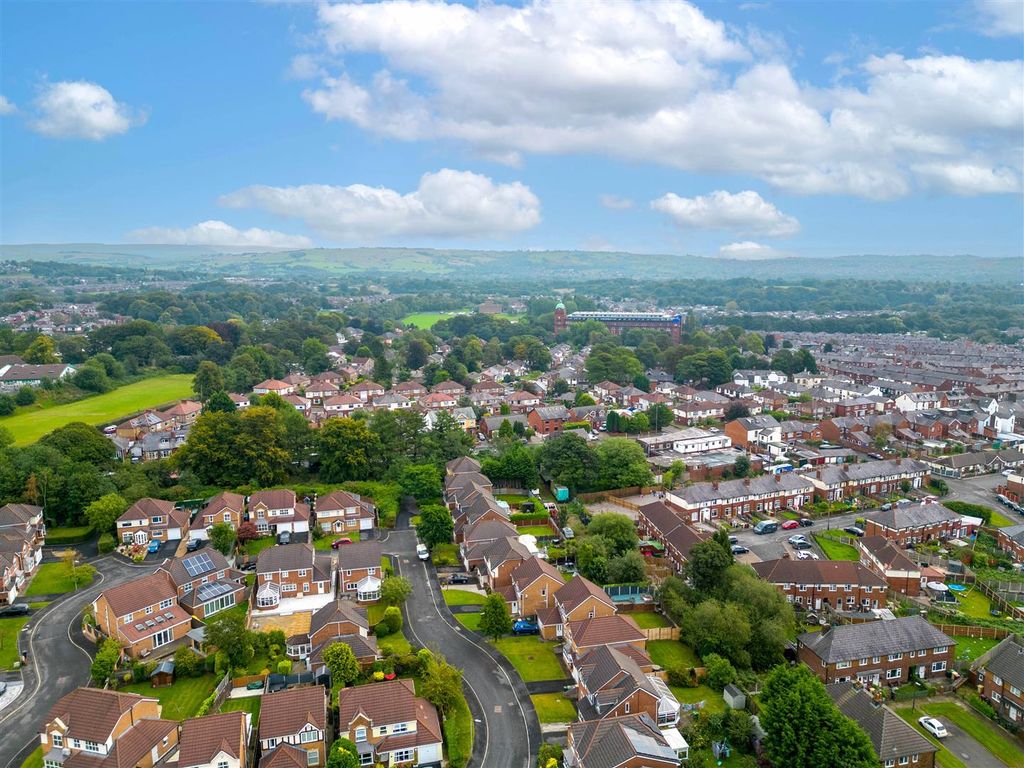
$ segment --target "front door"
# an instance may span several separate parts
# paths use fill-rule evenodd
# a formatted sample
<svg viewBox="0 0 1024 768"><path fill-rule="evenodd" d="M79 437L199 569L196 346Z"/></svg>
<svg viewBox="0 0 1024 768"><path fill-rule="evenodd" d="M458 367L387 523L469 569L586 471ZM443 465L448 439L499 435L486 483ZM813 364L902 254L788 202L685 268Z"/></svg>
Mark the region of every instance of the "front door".
<svg viewBox="0 0 1024 768"><path fill-rule="evenodd" d="M923 679L926 674L926 665L920 665L918 668L917 674L919 678Z"/></svg>

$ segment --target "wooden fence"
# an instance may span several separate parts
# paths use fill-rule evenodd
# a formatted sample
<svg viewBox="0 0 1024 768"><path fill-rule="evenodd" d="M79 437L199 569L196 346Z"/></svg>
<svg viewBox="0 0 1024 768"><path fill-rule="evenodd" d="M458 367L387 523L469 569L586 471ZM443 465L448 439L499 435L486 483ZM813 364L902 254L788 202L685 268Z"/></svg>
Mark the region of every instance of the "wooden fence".
<svg viewBox="0 0 1024 768"><path fill-rule="evenodd" d="M613 499L621 499L624 497L649 494L661 490L659 486L634 486L597 492L577 494L576 498L583 503L591 503Z"/></svg>
<svg viewBox="0 0 1024 768"><path fill-rule="evenodd" d="M230 692L232 685L231 679L226 673L219 682L214 691L215 696L213 705L209 708L211 712L216 712L227 698Z"/></svg>
<svg viewBox="0 0 1024 768"><path fill-rule="evenodd" d="M655 627L651 628L641 629L648 640L679 640L680 636L680 631L679 627Z"/></svg>
<svg viewBox="0 0 1024 768"><path fill-rule="evenodd" d="M932 623L935 628L948 635L954 637L985 638L1002 640L1012 633L1008 630L994 627L967 625Z"/></svg>
<svg viewBox="0 0 1024 768"><path fill-rule="evenodd" d="M258 681L265 682L267 675L257 674L234 678L231 681L232 686L236 688L245 687L250 683Z"/></svg>

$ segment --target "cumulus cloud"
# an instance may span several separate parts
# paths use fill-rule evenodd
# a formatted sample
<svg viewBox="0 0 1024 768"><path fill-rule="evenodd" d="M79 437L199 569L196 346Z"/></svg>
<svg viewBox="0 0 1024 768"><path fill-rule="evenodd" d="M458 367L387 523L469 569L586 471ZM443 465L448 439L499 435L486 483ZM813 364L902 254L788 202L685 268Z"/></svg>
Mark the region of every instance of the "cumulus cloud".
<svg viewBox="0 0 1024 768"><path fill-rule="evenodd" d="M470 172L443 169L422 175L417 190L404 194L392 189L355 184L347 186L307 185L288 187L250 186L224 196L219 200L223 205L235 208L258 208L277 215L301 220L312 229L338 241L381 241L393 237L492 237L531 228L541 221L539 200L528 187L518 182L496 184L488 177Z"/></svg>
<svg viewBox="0 0 1024 768"><path fill-rule="evenodd" d="M1008 36L1019 36L1024 34L1024 8L1019 0L974 0L973 7L975 13L976 25L983 34L993 37Z"/></svg>
<svg viewBox="0 0 1024 768"><path fill-rule="evenodd" d="M107 89L95 83L84 81L62 81L45 85L34 102L35 116L30 122L30 127L38 133L52 138L67 139L84 139L97 141L127 132L131 127L145 123L145 114L115 100Z"/></svg>
<svg viewBox="0 0 1024 768"><path fill-rule="evenodd" d="M298 235L290 235L276 231L257 228L240 230L220 220L208 220L187 228L152 227L135 230L127 234L127 239L132 242L152 244L203 245L230 247L281 249L306 248L315 245L310 238Z"/></svg>
<svg viewBox="0 0 1024 768"><path fill-rule="evenodd" d="M612 194L604 194L600 196L600 202L603 207L612 210L627 210L633 208L634 202L632 199Z"/></svg>
<svg viewBox="0 0 1024 768"><path fill-rule="evenodd" d="M1020 61L976 60L958 56L874 57L855 64L860 86L799 83L777 54L778 45L756 31L742 35L686 2L589 3L582 0L537 0L521 7L486 2L473 7L422 0L389 0L371 4L348 2L318 6L320 51L335 62L303 94L312 109L328 119L353 123L366 131L406 141L457 140L486 157L517 163L523 154L600 154L664 165L690 172L749 174L783 190L803 194L847 194L885 200L932 188L976 195L976 186L951 186L915 169L932 164L967 164L1008 169L1020 185L1019 136L1024 127L1024 78ZM381 61L374 73L362 79L343 68L347 56Z"/></svg>
<svg viewBox="0 0 1024 768"><path fill-rule="evenodd" d="M665 214L679 227L685 229L727 230L742 234L781 237L796 234L800 228L799 222L794 217L784 214L754 191L747 190L734 194L720 190L706 195L688 198L669 193L651 202L651 208Z"/></svg>
<svg viewBox="0 0 1024 768"><path fill-rule="evenodd" d="M747 261L789 258L791 255L772 247L751 241L743 241L728 244L721 246L718 253L718 258Z"/></svg>
<svg viewBox="0 0 1024 768"><path fill-rule="evenodd" d="M0 116L16 113L17 109L16 105L4 96L0 94Z"/></svg>

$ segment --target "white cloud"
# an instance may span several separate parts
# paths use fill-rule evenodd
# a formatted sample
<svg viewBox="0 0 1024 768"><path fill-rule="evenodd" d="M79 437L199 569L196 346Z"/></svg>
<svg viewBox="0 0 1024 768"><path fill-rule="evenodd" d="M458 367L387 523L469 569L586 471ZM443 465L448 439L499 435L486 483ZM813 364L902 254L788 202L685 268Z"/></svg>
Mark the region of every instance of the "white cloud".
<svg viewBox="0 0 1024 768"><path fill-rule="evenodd" d="M539 200L528 187L518 182L496 184L488 177L474 173L444 169L422 176L415 191L404 194L392 189L355 184L349 186L307 185L292 187L251 186L223 196L220 203L233 208L258 208L280 216L299 219L318 232L341 242L380 241L395 237L426 237L449 238L492 237L531 228L541 221Z"/></svg>
<svg viewBox="0 0 1024 768"><path fill-rule="evenodd" d="M98 84L85 81L63 82L45 84L34 103L36 114L29 126L37 132L52 138L76 138L96 141L127 132L131 127L145 123L145 114L115 100L110 92Z"/></svg>
<svg viewBox="0 0 1024 768"><path fill-rule="evenodd" d="M1024 34L1024 7L1019 0L974 0L973 9L975 13L976 25L983 34L993 37L1008 36L1019 36Z"/></svg>
<svg viewBox="0 0 1024 768"><path fill-rule="evenodd" d="M252 248L291 249L312 247L314 243L310 238L298 235L290 235L276 231L257 228L240 230L222 221L216 220L208 220L187 228L152 227L135 230L127 234L127 239L132 242L155 244L186 244Z"/></svg>
<svg viewBox="0 0 1024 768"><path fill-rule="evenodd" d="M781 237L796 234L800 229L799 222L794 217L784 214L754 191L747 190L734 194L719 190L706 195L686 199L671 192L651 202L651 208L667 215L679 228L692 229L727 230L742 234Z"/></svg>
<svg viewBox="0 0 1024 768"><path fill-rule="evenodd" d="M769 246L750 241L742 241L728 244L721 246L718 253L718 258L747 261L789 258L790 254L778 250Z"/></svg>
<svg viewBox="0 0 1024 768"><path fill-rule="evenodd" d="M523 154L596 154L664 165L690 172L751 175L783 190L803 194L847 194L885 200L933 188L972 195L975 189L935 185L935 177L914 170L928 164L967 164L1008 169L1020 183L1019 136L1024 127L1022 62L977 60L956 56L872 57L856 66L862 86L819 86L798 81L777 54L784 42L754 30L742 36L686 2L591 3L580 0L535 0L523 7L484 2L473 7L425 0L388 0L378 3L321 4L318 14L323 52L342 63L348 56L381 60L376 73L365 79L334 66L303 94L310 106L328 119L350 122L366 131L406 141L457 140L483 156L516 164Z"/></svg>
<svg viewBox="0 0 1024 768"><path fill-rule="evenodd" d="M634 202L632 199L612 194L602 194L600 197L600 202L603 207L612 210L627 210L633 208Z"/></svg>
<svg viewBox="0 0 1024 768"><path fill-rule="evenodd" d="M12 114L16 112L17 108L15 104L2 95L0 95L0 116Z"/></svg>

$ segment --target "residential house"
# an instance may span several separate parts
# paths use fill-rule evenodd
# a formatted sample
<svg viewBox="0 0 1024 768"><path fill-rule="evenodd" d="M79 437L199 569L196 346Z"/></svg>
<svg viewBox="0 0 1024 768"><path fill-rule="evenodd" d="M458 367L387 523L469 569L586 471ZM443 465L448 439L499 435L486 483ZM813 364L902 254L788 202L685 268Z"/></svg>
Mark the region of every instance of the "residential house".
<svg viewBox="0 0 1024 768"><path fill-rule="evenodd" d="M661 727L674 727L679 721L680 704L665 683L651 672L652 667L646 654L632 645L620 646L600 646L584 653L577 661L577 701L579 720L584 721L644 714ZM646 661L647 670L640 667Z"/></svg>
<svg viewBox="0 0 1024 768"><path fill-rule="evenodd" d="M447 380L431 387L431 393L436 393L445 395L457 399L466 393L466 388L457 382Z"/></svg>
<svg viewBox="0 0 1024 768"><path fill-rule="evenodd" d="M160 413L166 420L170 421L174 426L179 428L189 426L195 422L198 417L202 412L203 407L201 403L190 400L182 400Z"/></svg>
<svg viewBox="0 0 1024 768"><path fill-rule="evenodd" d="M357 397L346 393L342 393L324 399L322 403L325 413L331 416L344 416L364 407L365 403Z"/></svg>
<svg viewBox="0 0 1024 768"><path fill-rule="evenodd" d="M825 689L841 712L856 723L868 736L879 759L879 768L934 768L938 748L886 705L878 703L868 691L851 682L831 683Z"/></svg>
<svg viewBox="0 0 1024 768"><path fill-rule="evenodd" d="M151 655L162 656L169 654L184 642L193 620L188 612L178 604L178 594L167 572L160 570L101 592L91 604L97 631L103 636L115 639L122 645L124 654L133 659L145 658Z"/></svg>
<svg viewBox="0 0 1024 768"><path fill-rule="evenodd" d="M374 527L376 519L376 508L369 499L363 499L360 495L340 490L334 490L322 496L318 496L315 501L316 522L325 532L339 533L371 531Z"/></svg>
<svg viewBox="0 0 1024 768"><path fill-rule="evenodd" d="M481 584L493 591L501 593L509 604L515 602L515 593L512 584L512 573L524 562L533 556L529 548L519 540L518 536L504 536L493 541L472 545L466 551L465 560L477 574Z"/></svg>
<svg viewBox="0 0 1024 768"><path fill-rule="evenodd" d="M862 611L886 606L887 583L884 578L858 562L783 558L753 563L752 567L760 578L776 586L785 595L787 600L802 609L817 611L825 610L838 611Z"/></svg>
<svg viewBox="0 0 1024 768"><path fill-rule="evenodd" d="M218 523L228 523L236 532L245 516L245 499L242 495L225 491L213 496L196 515L189 528L189 537L193 540L209 540L209 528Z"/></svg>
<svg viewBox="0 0 1024 768"><path fill-rule="evenodd" d="M540 557L533 556L520 563L511 573L511 585L513 589L512 614L520 616L536 616L539 611L552 608L555 604L554 594L564 585L565 580L556 567Z"/></svg>
<svg viewBox="0 0 1024 768"><path fill-rule="evenodd" d="M901 685L909 681L912 669L917 678L924 679L944 676L955 660L955 642L919 615L902 618L828 627L821 631L802 634L797 638L797 655L825 684L857 680L874 684Z"/></svg>
<svg viewBox="0 0 1024 768"><path fill-rule="evenodd" d="M781 441L790 444L797 442L819 441L823 440L823 436L821 426L816 422L811 422L795 420L788 420L780 423Z"/></svg>
<svg viewBox="0 0 1024 768"><path fill-rule="evenodd" d="M339 641L348 645L362 665L370 664L379 657L376 639L371 633L366 610L347 600L334 600L312 613L309 631L287 638L287 655L294 659L306 659L310 669L316 673L323 664L322 655L327 646Z"/></svg>
<svg viewBox="0 0 1024 768"><path fill-rule="evenodd" d="M386 391L382 385L372 381L362 381L350 387L346 392L350 395L356 397L364 404L371 402L374 398L379 397L384 395Z"/></svg>
<svg viewBox="0 0 1024 768"><path fill-rule="evenodd" d="M840 501L859 495L872 495L883 496L901 491L904 483L913 488L919 488L927 482L928 470L926 465L916 460L897 458L892 460L875 461L817 468L812 472L805 473L805 477L813 484L815 496L821 500Z"/></svg>
<svg viewBox="0 0 1024 768"><path fill-rule="evenodd" d="M310 543L295 543L267 548L258 554L255 585L256 595L255 607L261 611L279 608L282 599L297 598L313 595L334 595L334 582L330 553L317 553Z"/></svg>
<svg viewBox="0 0 1024 768"><path fill-rule="evenodd" d="M976 671L982 697L992 705L1001 716L1018 725L1024 722L1024 643L1019 636L1010 635L978 659L973 666Z"/></svg>
<svg viewBox="0 0 1024 768"><path fill-rule="evenodd" d="M695 399L690 401L678 402L672 406L674 420L687 426L710 420L720 420L724 418L726 405L720 402L701 399Z"/></svg>
<svg viewBox="0 0 1024 768"><path fill-rule="evenodd" d="M463 529L459 546L460 558L466 571L475 571L483 577L488 571L487 559L489 555L492 562L500 565L502 561L498 558L516 556L523 560L531 555L524 545L519 544L517 528L505 518L492 519L487 517L468 524ZM491 548L498 542L503 542L501 547L491 553Z"/></svg>
<svg viewBox="0 0 1024 768"><path fill-rule="evenodd" d="M995 538L1000 549L1009 554L1012 559L1015 563L1020 563L1024 562L1024 525L1014 525L995 529Z"/></svg>
<svg viewBox="0 0 1024 768"><path fill-rule="evenodd" d="M505 401L514 413L525 413L539 406L541 402L541 397L535 393L519 390L506 397Z"/></svg>
<svg viewBox="0 0 1024 768"><path fill-rule="evenodd" d="M554 595L554 608L538 609L537 617L541 635L546 641L563 637L564 625L570 622L591 618L613 616L616 612L615 603L602 588L582 576L576 576L557 590Z"/></svg>
<svg viewBox="0 0 1024 768"><path fill-rule="evenodd" d="M331 382L321 381L313 381L305 389L305 396L315 405L323 405L326 400L337 396L342 393L337 384Z"/></svg>
<svg viewBox="0 0 1024 768"><path fill-rule="evenodd" d="M296 533L309 531L310 510L308 504L297 501L295 492L289 489L256 491L248 498L249 519L254 521L258 531L262 534L271 533L275 534L285 531Z"/></svg>
<svg viewBox="0 0 1024 768"><path fill-rule="evenodd" d="M890 590L909 596L917 596L922 592L926 579L922 573L921 567L909 558L902 547L885 537L872 535L860 538L857 542L860 555L859 562L884 578Z"/></svg>
<svg viewBox="0 0 1024 768"><path fill-rule="evenodd" d="M406 397L412 401L427 394L428 390L420 383L413 381L408 381L397 384L392 390L392 392Z"/></svg>
<svg viewBox="0 0 1024 768"><path fill-rule="evenodd" d="M419 399L418 403L421 408L425 410L444 410L456 408L459 402L457 397L439 392L432 392Z"/></svg>
<svg viewBox="0 0 1024 768"><path fill-rule="evenodd" d="M889 510L881 510L865 514L865 534L873 536L881 536L902 546L915 543L954 538L961 538L962 516L938 503L932 502L910 504L894 504Z"/></svg>
<svg viewBox="0 0 1024 768"><path fill-rule="evenodd" d="M169 559L158 570L167 573L175 589L179 604L193 616L204 621L212 615L244 603L246 588L245 574L230 567L224 555L210 547L204 547L179 559Z"/></svg>
<svg viewBox="0 0 1024 768"><path fill-rule="evenodd" d="M43 764L50 768L151 768L166 759L178 747L178 722L161 718L161 705L157 699L133 694L82 686L61 697L45 717L39 733ZM20 735L9 731L8 736Z"/></svg>
<svg viewBox="0 0 1024 768"><path fill-rule="evenodd" d="M479 431L489 440L501 427L503 423L508 422L513 426L518 423L522 424L524 430L529 427L528 417L523 414L509 414L507 415L501 415L485 417L481 418L478 425Z"/></svg>
<svg viewBox="0 0 1024 768"><path fill-rule="evenodd" d="M815 486L810 479L797 473L788 472L717 482L697 483L666 494L668 503L681 511L690 522L707 522L719 518L750 517L753 513L773 514L783 509L797 510L811 501Z"/></svg>
<svg viewBox="0 0 1024 768"><path fill-rule="evenodd" d="M259 739L262 755L260 762L261 768L275 762L274 753L279 750L301 750L305 759L304 766L326 766L327 748L327 691L321 684L308 687L293 688L263 695L259 721Z"/></svg>
<svg viewBox="0 0 1024 768"><path fill-rule="evenodd" d="M267 379L255 385L252 391L254 395L262 395L272 393L282 396L294 393L296 389L294 385L286 382L274 379Z"/></svg>
<svg viewBox="0 0 1024 768"><path fill-rule="evenodd" d="M354 598L360 603L375 602L380 599L380 590L383 574L380 543L374 541L366 541L339 548L338 553L339 594L341 597Z"/></svg>
<svg viewBox="0 0 1024 768"><path fill-rule="evenodd" d="M177 763L179 768L248 768L251 755L249 747L252 730L252 715L246 712L234 711L193 718L184 721L181 725Z"/></svg>
<svg viewBox="0 0 1024 768"><path fill-rule="evenodd" d="M563 761L568 768L679 768L681 759L688 759L688 746L684 740L672 746L668 740L668 732L661 731L652 719L644 715L632 715L577 723L569 725Z"/></svg>
<svg viewBox="0 0 1024 768"><path fill-rule="evenodd" d="M943 393L939 392L916 392L912 391L900 394L895 399L895 404L897 409L902 412L911 412L928 410L940 408L945 405L945 397Z"/></svg>
<svg viewBox="0 0 1024 768"><path fill-rule="evenodd" d="M415 401L411 398L403 394L392 391L383 395L375 397L372 402L373 408L379 410L406 410L412 408Z"/></svg>
<svg viewBox="0 0 1024 768"><path fill-rule="evenodd" d="M639 531L646 539L661 543L665 548L665 554L677 574L681 572L693 546L710 538L710 534L699 531L689 525L679 513L663 502L657 501L641 507L638 512L637 523Z"/></svg>
<svg viewBox="0 0 1024 768"><path fill-rule="evenodd" d="M176 508L174 502L151 498L142 498L129 507L117 520L116 527L118 538L124 543L147 544L151 539L163 542L181 539L188 528L189 514L187 510Z"/></svg>
<svg viewBox="0 0 1024 768"><path fill-rule="evenodd" d="M16 364L0 365L0 392L14 392L26 386L31 387L40 387L44 381L58 381L67 378L75 373L76 369L71 365L60 363L58 364Z"/></svg>
<svg viewBox="0 0 1024 768"><path fill-rule="evenodd" d="M562 405L556 405L534 408L528 412L528 425L539 435L543 437L562 431L563 427L571 418L568 409Z"/></svg>
<svg viewBox="0 0 1024 768"><path fill-rule="evenodd" d="M341 689L338 699L338 735L356 744L362 765L381 765L392 766L440 764L442 760L442 731L436 707L425 699L416 696L413 681L406 678Z"/></svg>
<svg viewBox="0 0 1024 768"><path fill-rule="evenodd" d="M578 679L577 661L588 651L601 646L630 646L642 650L646 649L646 635L637 625L633 619L619 614L609 615L564 622L563 630L562 656L566 667L572 674L574 680Z"/></svg>
<svg viewBox="0 0 1024 768"><path fill-rule="evenodd" d="M772 443L780 443L782 439L781 434L781 426L775 418L769 415L759 415L735 419L727 423L724 428L725 434L731 439L733 444L749 450L755 450Z"/></svg>
<svg viewBox="0 0 1024 768"><path fill-rule="evenodd" d="M45 542L46 530L41 507L27 504L13 503L0 507L0 604L14 602L36 570L42 558L42 549Z"/></svg>

